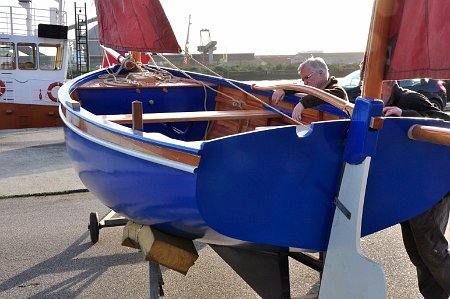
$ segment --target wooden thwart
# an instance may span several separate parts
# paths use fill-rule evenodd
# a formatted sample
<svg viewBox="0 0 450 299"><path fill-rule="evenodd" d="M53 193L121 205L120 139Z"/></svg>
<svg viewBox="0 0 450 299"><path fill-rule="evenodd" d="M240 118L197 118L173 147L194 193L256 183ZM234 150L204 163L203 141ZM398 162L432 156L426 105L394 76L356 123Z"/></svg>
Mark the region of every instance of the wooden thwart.
<svg viewBox="0 0 450 299"><path fill-rule="evenodd" d="M264 110L234 110L232 111L205 111L183 112L155 113L147 113L142 115L142 119L144 123L176 122L195 121L231 120L246 119L276 118L282 118L281 114L275 112ZM116 115L101 115L106 120L120 124L131 124L133 118L132 114L120 114Z"/></svg>

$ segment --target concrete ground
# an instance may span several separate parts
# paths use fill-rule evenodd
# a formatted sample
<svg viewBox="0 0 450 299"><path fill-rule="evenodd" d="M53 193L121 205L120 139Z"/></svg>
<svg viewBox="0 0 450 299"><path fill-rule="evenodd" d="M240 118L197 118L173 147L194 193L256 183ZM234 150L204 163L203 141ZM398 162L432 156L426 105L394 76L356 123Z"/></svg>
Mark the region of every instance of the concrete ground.
<svg viewBox="0 0 450 299"><path fill-rule="evenodd" d="M70 190L85 189L72 167L65 148L64 136L62 128L44 128L40 129L0 130L0 163L2 171L0 173L0 197L21 194L31 194L49 192L57 192Z"/></svg>
<svg viewBox="0 0 450 299"><path fill-rule="evenodd" d="M147 277L147 263L143 261L142 254L136 250L121 246L121 228L105 228L100 231L100 241L92 246L87 229L89 212L98 211L101 217L109 212L90 192L84 192L84 187L75 174L65 151L62 128L0 131L0 164L2 170L0 174L0 298L148 298ZM170 270L163 269L166 298L258 298L257 294L208 246L197 244L200 257L186 276ZM381 264L385 271L389 298L421 298L417 285L415 269L410 262L403 247L400 230L398 225L361 239L362 247L367 256ZM305 294L318 279L318 273L301 264L290 260L291 296L297 298ZM75 192L70 194L63 194L69 191Z"/></svg>

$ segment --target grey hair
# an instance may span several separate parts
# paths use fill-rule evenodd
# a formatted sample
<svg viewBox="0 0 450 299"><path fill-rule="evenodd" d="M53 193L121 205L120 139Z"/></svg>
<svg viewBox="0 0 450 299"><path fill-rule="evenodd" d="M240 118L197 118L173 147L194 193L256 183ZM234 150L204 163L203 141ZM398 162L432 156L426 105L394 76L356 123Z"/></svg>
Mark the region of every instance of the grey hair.
<svg viewBox="0 0 450 299"><path fill-rule="evenodd" d="M322 70L326 75L326 78L330 77L329 76L329 72L328 67L324 60L320 57L310 57L300 64L298 68L298 70L299 74L306 65L310 68L311 71L318 71Z"/></svg>

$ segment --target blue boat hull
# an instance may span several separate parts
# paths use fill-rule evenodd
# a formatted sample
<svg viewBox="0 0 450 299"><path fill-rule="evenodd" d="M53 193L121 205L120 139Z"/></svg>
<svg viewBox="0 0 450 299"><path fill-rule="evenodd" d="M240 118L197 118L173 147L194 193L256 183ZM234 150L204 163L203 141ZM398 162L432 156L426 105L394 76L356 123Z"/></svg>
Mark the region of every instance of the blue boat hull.
<svg viewBox="0 0 450 299"><path fill-rule="evenodd" d="M208 228L200 214L196 202L196 174L190 173L155 163L148 162L99 145L82 137L65 127L65 135L67 151L72 159L74 167L80 178L87 188L101 200L106 206L139 223L153 225L165 231L191 239L202 237Z"/></svg>
<svg viewBox="0 0 450 299"><path fill-rule="evenodd" d="M354 120L337 120L315 123L307 130L300 131L301 126L284 126L267 128L199 142L209 127L206 121L177 123L173 126L166 123L147 123L143 132L105 121L96 115L129 113L131 101L138 97L152 100L152 104L145 106L143 113L210 110L215 104L216 88L232 88L229 82L217 78L193 74L197 79L208 82L213 88L208 90L197 86L141 89L137 92L134 88L76 89L82 84L94 79L104 71L86 75L60 88L61 107L60 114L64 122L67 148L75 168L86 187L111 209L136 222L154 226L165 232L190 239L198 239L208 243L231 245L244 241L277 246L326 250L345 161L348 133ZM408 129L414 124L434 125L450 129L450 123L428 119L386 118L379 132L369 174L362 224L362 236L367 235L408 219L431 207L450 189L447 179L450 175L450 152L446 146L410 140L407 136ZM82 103L81 109L70 105L69 94L75 90ZM250 87L239 83L241 88L251 91Z"/></svg>
<svg viewBox="0 0 450 299"><path fill-rule="evenodd" d="M346 131L345 122L314 123L310 135L299 138L295 136L295 131L291 129L290 136L274 134L278 129L268 131L264 134L251 134L247 136L231 137L205 144L202 153L203 157L199 169L199 184L198 201L200 210L209 225L225 235L258 243L322 250L326 250L328 242L343 165L342 155ZM411 218L431 207L450 190L450 152L447 146L411 140L407 137L409 128L415 124L432 125L450 128L450 123L437 120L425 119L387 118L380 132L376 153L372 160L367 185L361 231L362 237ZM213 184L217 177L223 178L227 184ZM227 165L240 165L234 169Z"/></svg>

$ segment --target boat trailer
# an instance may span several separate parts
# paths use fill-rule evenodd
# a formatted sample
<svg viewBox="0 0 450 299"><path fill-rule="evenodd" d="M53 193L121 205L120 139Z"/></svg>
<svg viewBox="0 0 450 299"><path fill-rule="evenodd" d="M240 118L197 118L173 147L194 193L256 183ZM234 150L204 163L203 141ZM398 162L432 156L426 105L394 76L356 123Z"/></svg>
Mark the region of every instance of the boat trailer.
<svg viewBox="0 0 450 299"><path fill-rule="evenodd" d="M207 244L262 298L290 298L289 258L301 263L314 270L319 272L321 277L323 272L325 254L322 251L317 253L308 251L291 251L287 248L283 248L272 246L264 246L251 243L246 243L241 246L235 247ZM96 244L99 240L101 229L111 227L126 226L129 220L112 210L100 220L97 212L90 212L88 228L90 234L91 243ZM160 264L148 259L148 290L150 299L156 299L164 296L164 292L163 287L164 283ZM133 246L123 244L121 245L138 248ZM154 233L147 231L147 235ZM184 273L176 269L176 271Z"/></svg>

